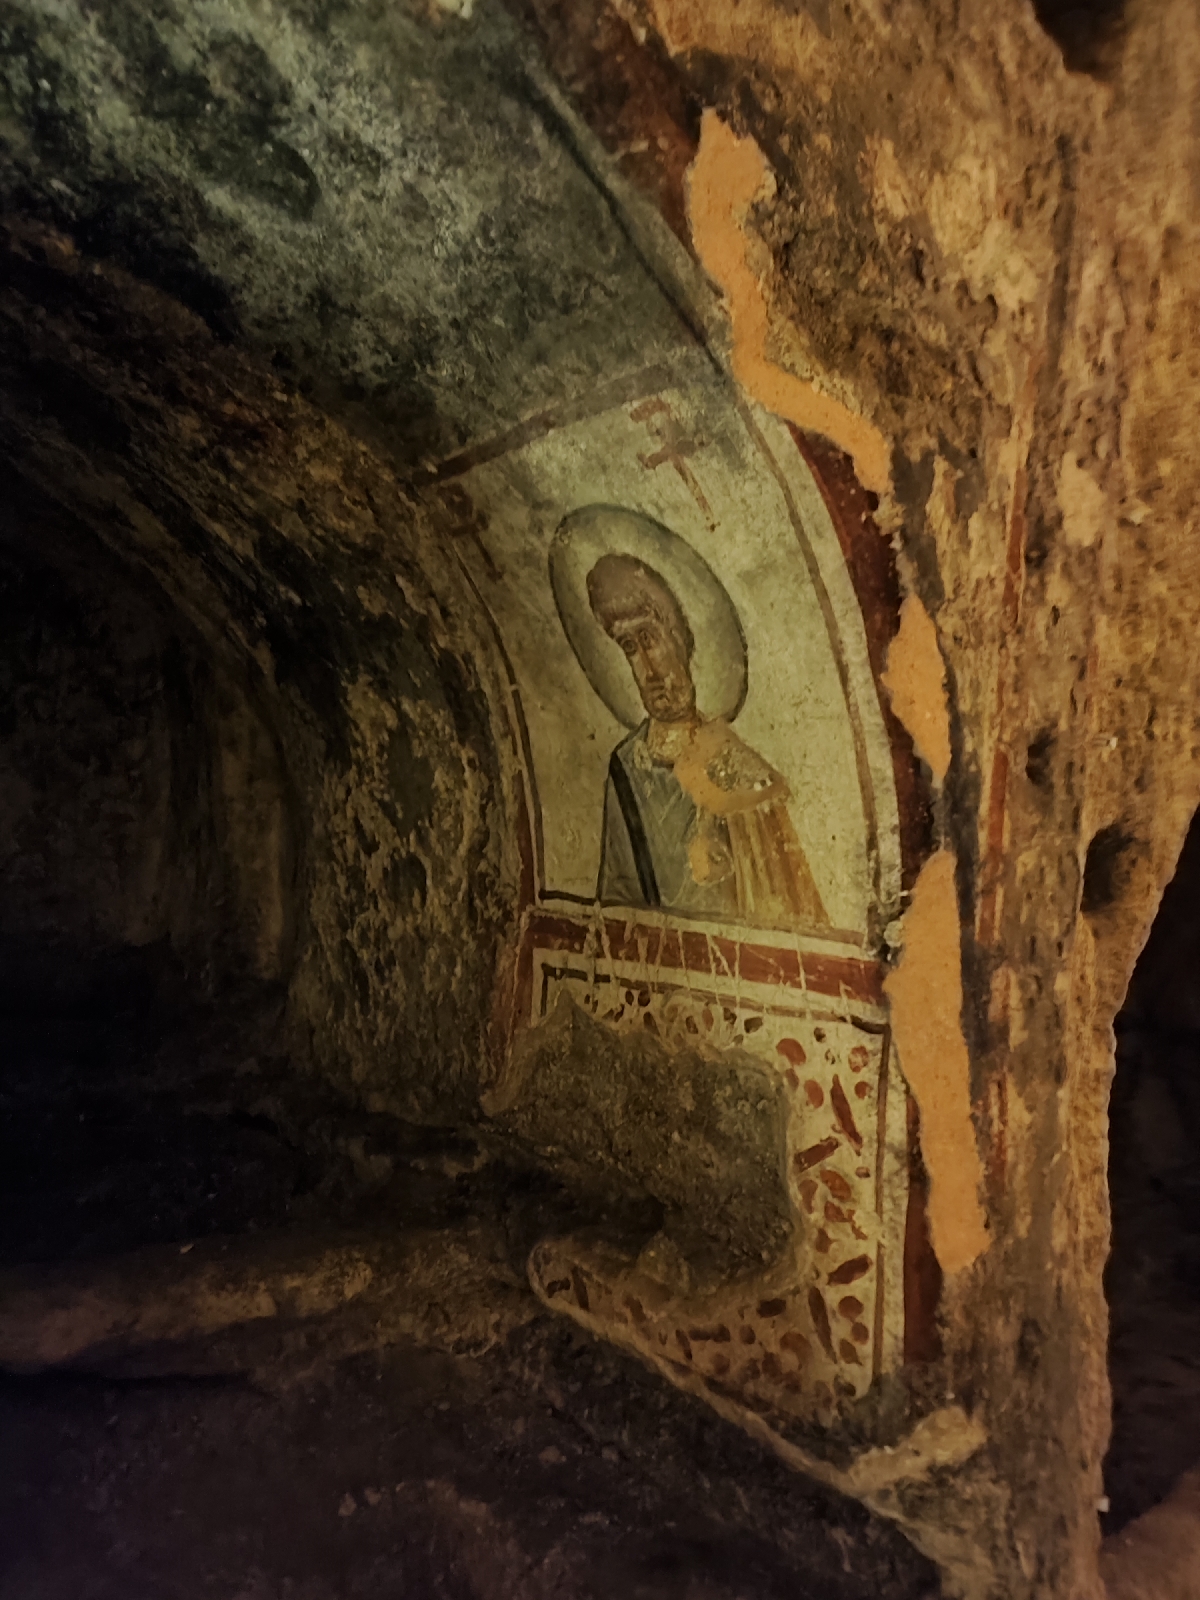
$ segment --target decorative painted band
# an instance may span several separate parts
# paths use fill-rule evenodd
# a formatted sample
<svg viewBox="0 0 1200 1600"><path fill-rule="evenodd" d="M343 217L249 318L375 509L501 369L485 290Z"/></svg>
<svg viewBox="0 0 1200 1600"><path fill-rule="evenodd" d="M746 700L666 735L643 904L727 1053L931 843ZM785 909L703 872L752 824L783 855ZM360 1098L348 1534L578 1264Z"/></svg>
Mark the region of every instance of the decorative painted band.
<svg viewBox="0 0 1200 1600"><path fill-rule="evenodd" d="M882 980L886 969L878 959L804 949L800 943L782 947L700 930L630 918L572 917L558 913L534 912L527 923L526 946L583 955L585 951L608 960L627 962L725 979L735 975L743 981L846 998L878 1006L883 1004Z"/></svg>

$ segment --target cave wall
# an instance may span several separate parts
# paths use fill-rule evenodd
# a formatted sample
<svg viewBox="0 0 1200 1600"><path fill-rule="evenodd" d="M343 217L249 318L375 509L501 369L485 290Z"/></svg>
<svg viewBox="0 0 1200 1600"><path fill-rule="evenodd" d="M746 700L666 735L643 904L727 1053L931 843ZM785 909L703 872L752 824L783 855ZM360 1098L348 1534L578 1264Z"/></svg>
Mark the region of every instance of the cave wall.
<svg viewBox="0 0 1200 1600"><path fill-rule="evenodd" d="M723 215L690 213L726 293L746 377L801 407L834 397L846 410L827 424L851 446L872 423L891 453L879 521L894 534L905 592L933 619L938 657L910 711L937 724L945 692L946 767L937 805L944 909L907 926L914 1005L946 1012L933 1035L972 1109L930 1171L933 1196L978 1160L987 1231L948 1278L942 1309L956 1378L988 1421L997 1480L981 1455L961 1479L966 1501L993 1499L992 1524L1010 1529L978 1547L998 1592L1090 1593L1108 1407L1101 1272L1108 1242L1105 1161L1113 1018L1196 800L1193 540L1187 417L1194 406L1195 278L1184 262L1196 233L1196 19L1190 7L934 7L898 4L712 7L683 0L571 11L526 5L557 68L621 160L640 118L637 92L613 95L600 40L619 38L622 82L643 86L675 68L675 105L707 105L735 135L714 167L732 191L751 139L759 173ZM653 181L670 189L672 164L662 160Z"/></svg>
<svg viewBox="0 0 1200 1600"><path fill-rule="evenodd" d="M469 662L470 615L441 610L426 576L442 565L432 547L421 560L417 513L389 472L275 380L221 346L199 318L116 270L95 273L54 238L36 233L7 235L8 403L4 443L28 498L81 525L155 591L195 667L174 673L170 719L178 756L177 793L221 793L220 811L247 868L238 886L187 878L188 862L203 864L212 815L185 818L174 846L177 877L164 897L168 920L202 924L224 894L223 927L250 910L289 989L293 1049L344 1084L410 1113L449 1116L472 1101L487 1020L491 941L504 916L505 844L489 821L498 768L484 700ZM146 373L171 371L170 388L146 405ZM271 911L273 868L287 888L286 915ZM80 338L88 345L87 378L77 383L74 362ZM207 725L208 741L188 737L195 723Z"/></svg>
<svg viewBox="0 0 1200 1600"><path fill-rule="evenodd" d="M552 407L623 385L678 340L692 313L666 296L629 221L615 212L532 45L493 7L471 25L438 7L143 8L118 4L62 12L16 5L0 21L6 118L3 188L10 215L57 231L10 254L8 443L17 469L149 573L237 679L248 673L294 795L298 866L292 1044L357 1091L424 1117L472 1114L489 1042L495 939L515 915L520 865L505 776L517 764L503 707L503 661L453 550L469 534L435 490L446 461ZM56 419L57 445L38 440L28 412ZM33 284L47 257L69 292ZM159 476L182 445L188 466Z"/></svg>
<svg viewBox="0 0 1200 1600"><path fill-rule="evenodd" d="M164 696L163 659L167 643L160 616L139 607L111 583L72 585L68 577L6 544L3 553L5 735L2 754L5 856L3 915L6 937L49 935L86 945L147 943L163 933L167 914L161 902L164 850L170 829L171 737Z"/></svg>
<svg viewBox="0 0 1200 1600"><path fill-rule="evenodd" d="M165 944L204 989L223 978L286 978L295 929L293 817L277 749L245 690L215 668L154 586L141 580L58 508L7 480L2 562L5 733L0 761L4 802L5 867L0 905L0 936L32 971L32 951L41 945L50 964L86 963L114 950Z"/></svg>
<svg viewBox="0 0 1200 1600"><path fill-rule="evenodd" d="M322 1068L377 1103L444 1119L477 1115L479 1085L504 1065L519 936L534 884L520 845L522 751L508 712L514 680L479 596L487 533L454 485L563 424L657 391L681 337L774 417L833 442L872 510L847 525L846 568L866 572L880 540L897 578L869 668L918 755L929 806L906 806L916 850L901 916L871 934L921 1139L909 1167L926 1174L941 1355L904 1372L852 1435L804 1441L803 1465L831 1473L912 1531L962 1593L1092 1595L1109 1401L1105 1371L1106 1123L1114 1014L1198 797L1193 535L1197 202L1198 22L1182 0L1062 27L1049 5L633 0L566 7L499 5L226 8L10 7L6 20L0 435L19 475L155 580L233 682L249 682L294 796L297 928L290 994L297 1039ZM513 526L552 512L529 473Z"/></svg>

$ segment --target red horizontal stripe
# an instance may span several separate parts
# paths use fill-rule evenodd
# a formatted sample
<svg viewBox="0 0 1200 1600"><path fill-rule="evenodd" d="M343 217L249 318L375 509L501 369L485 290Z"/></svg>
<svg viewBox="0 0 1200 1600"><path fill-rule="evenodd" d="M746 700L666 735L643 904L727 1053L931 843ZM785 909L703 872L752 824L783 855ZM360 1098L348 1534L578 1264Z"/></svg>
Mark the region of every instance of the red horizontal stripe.
<svg viewBox="0 0 1200 1600"><path fill-rule="evenodd" d="M712 936L682 927L662 927L605 919L606 944L598 956L720 979L735 979L856 999L881 1005L883 965L877 960L804 952L720 936ZM582 955L595 925L560 914L542 912L532 916L527 937L539 947Z"/></svg>

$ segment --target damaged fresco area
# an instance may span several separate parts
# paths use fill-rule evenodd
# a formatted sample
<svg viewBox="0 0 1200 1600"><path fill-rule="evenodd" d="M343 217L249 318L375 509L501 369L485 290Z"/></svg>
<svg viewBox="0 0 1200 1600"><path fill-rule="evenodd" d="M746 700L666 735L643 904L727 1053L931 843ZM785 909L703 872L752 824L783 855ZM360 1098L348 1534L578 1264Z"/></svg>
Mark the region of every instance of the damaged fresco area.
<svg viewBox="0 0 1200 1600"><path fill-rule="evenodd" d="M872 519L888 477L883 433L845 428L848 407L812 411L813 385L781 386L749 253L692 239L705 271L621 185L493 5L470 27L419 7L330 19L330 41L267 6L246 27L290 85L276 102L321 194L282 211L265 172L251 190L184 105L141 104L149 68L205 71L205 103L224 116L251 78L206 33L222 8L206 6L155 28L116 34L108 7L97 8L95 50L121 56L120 93L93 94L72 28L47 22L38 48L60 58L94 142L149 189L203 193L222 221L197 240L198 260L226 286L249 352L236 372L212 308L187 322L205 367L172 361L188 404L137 413L138 462L181 459L176 439L215 441L178 470L177 498L212 508L199 530L140 510L157 504L146 467L121 464L131 507L124 543L158 567L176 603L260 662L298 796L297 945L287 993L296 1050L370 1109L469 1129L489 1154L515 1152L623 1215L607 1232L540 1237L528 1266L542 1304L625 1346L750 1429L822 1453L899 1436L875 1425L890 1378L937 1353L938 1265L930 1252L920 1124L882 986L903 903L922 856L917 764L878 687L901 607L889 543ZM693 165L689 214L738 230L765 176L762 156L706 115L708 164ZM30 317L16 298L7 331L14 370L31 342L65 374L79 347L108 406L131 412L119 349ZM11 419L6 432L37 482L78 498L69 447ZM461 338L460 301L514 334L498 344ZM92 248L91 222L60 200L49 213ZM727 345L747 326L763 337L751 369ZM32 141L9 158L22 183L43 158ZM428 213L405 208L420 182ZM400 336L421 324L419 352Z"/></svg>
<svg viewBox="0 0 1200 1600"><path fill-rule="evenodd" d="M500 986L487 1114L580 1188L644 1196L658 1204L660 1226L642 1241L582 1236L543 1241L531 1257L530 1277L545 1303L635 1350L670 1376L779 1429L827 1428L925 1340L904 1275L924 1246L921 1193L910 1194L916 1119L893 1047L882 989L884 933L899 915L904 863L895 763L858 598L834 520L839 505L818 471L869 506L846 459L747 401L708 357L681 341L678 350L591 409L503 435L451 466L440 489L448 530L508 663L508 734L518 776L524 869L519 949Z"/></svg>

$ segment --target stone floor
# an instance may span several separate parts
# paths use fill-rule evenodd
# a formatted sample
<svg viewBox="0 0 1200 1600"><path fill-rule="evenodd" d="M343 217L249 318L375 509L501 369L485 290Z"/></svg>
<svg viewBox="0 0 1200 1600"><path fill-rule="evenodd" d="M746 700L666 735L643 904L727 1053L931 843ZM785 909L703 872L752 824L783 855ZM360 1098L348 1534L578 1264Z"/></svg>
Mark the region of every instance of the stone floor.
<svg viewBox="0 0 1200 1600"><path fill-rule="evenodd" d="M448 1328L439 1350L399 1338L334 1338L331 1319L286 1328L270 1320L140 1356L93 1350L69 1369L0 1376L0 1595L18 1600L420 1600L608 1600L921 1600L938 1592L934 1571L892 1526L791 1472L741 1433L622 1354L537 1311L532 1298L499 1339L474 1351ZM80 1271L142 1249L242 1250L370 1227L396 1230L484 1215L516 1295L530 1240L571 1202L533 1175L481 1161L467 1139L361 1116L298 1080L275 1050L271 996L176 1012L170 1027L138 973L117 973L42 1004L16 983L0 1003L0 1269L63 1262Z"/></svg>
<svg viewBox="0 0 1200 1600"><path fill-rule="evenodd" d="M381 1600L385 1597L626 1597L630 1600L781 1600L916 1597L936 1592L930 1571L893 1530L799 1479L735 1432L608 1350L540 1320L488 1358L454 1358L402 1347L342 1362L275 1393L236 1377L119 1383L82 1375L7 1380L0 1389L0 1592L27 1600Z"/></svg>

